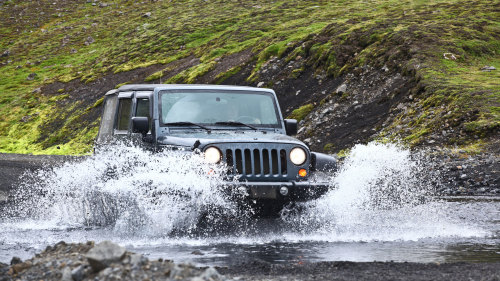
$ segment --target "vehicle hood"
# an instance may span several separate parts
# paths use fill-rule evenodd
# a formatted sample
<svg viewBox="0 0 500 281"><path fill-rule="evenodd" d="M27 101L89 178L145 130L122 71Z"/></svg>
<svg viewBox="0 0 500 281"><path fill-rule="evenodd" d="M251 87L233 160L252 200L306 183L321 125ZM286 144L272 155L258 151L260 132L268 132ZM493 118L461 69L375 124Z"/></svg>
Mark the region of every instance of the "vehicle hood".
<svg viewBox="0 0 500 281"><path fill-rule="evenodd" d="M158 138L158 143L165 145L170 145L191 147L195 146L198 147L202 147L209 144L218 143L282 143L295 144L303 146L307 146L304 143L292 137L282 134L266 131L267 132L257 131L259 132L242 130L240 131L212 131L211 133L203 132L191 132L189 133L183 132L171 134L164 136ZM195 145L198 141L199 143Z"/></svg>

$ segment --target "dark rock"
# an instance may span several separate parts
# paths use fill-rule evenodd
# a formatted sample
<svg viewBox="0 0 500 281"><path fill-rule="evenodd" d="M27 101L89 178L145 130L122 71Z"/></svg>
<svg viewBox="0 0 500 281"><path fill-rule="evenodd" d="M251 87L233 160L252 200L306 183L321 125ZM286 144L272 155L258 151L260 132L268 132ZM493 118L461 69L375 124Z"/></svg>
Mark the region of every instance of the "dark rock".
<svg viewBox="0 0 500 281"><path fill-rule="evenodd" d="M22 260L18 257L13 257L11 260L10 265L14 265L17 264L22 263Z"/></svg>
<svg viewBox="0 0 500 281"><path fill-rule="evenodd" d="M111 263L118 262L123 258L126 252L125 248L113 243L110 241L104 241L98 244L87 253L86 257L90 265L95 273L109 266Z"/></svg>
<svg viewBox="0 0 500 281"><path fill-rule="evenodd" d="M82 265L79 266L71 271L71 278L75 281L80 281L84 279L85 277L85 267Z"/></svg>
<svg viewBox="0 0 500 281"><path fill-rule="evenodd" d="M35 79L37 76L37 74L35 73L30 73L27 78L27 80L31 81Z"/></svg>
<svg viewBox="0 0 500 281"><path fill-rule="evenodd" d="M204 253L199 250L195 250L191 252L191 254L196 255L204 255Z"/></svg>

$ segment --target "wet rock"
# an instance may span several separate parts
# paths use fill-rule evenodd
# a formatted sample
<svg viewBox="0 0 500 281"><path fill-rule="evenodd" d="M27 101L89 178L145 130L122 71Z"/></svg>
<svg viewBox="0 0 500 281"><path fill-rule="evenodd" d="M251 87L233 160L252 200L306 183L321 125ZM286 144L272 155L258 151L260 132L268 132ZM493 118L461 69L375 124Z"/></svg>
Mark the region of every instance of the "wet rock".
<svg viewBox="0 0 500 281"><path fill-rule="evenodd" d="M35 73L30 73L27 78L28 81L31 81L35 79L35 77L36 79L38 75Z"/></svg>
<svg viewBox="0 0 500 281"><path fill-rule="evenodd" d="M19 273L25 270L30 268L32 265L33 264L29 261L21 263L19 263L15 264L11 266L11 269L15 275L16 274Z"/></svg>
<svg viewBox="0 0 500 281"><path fill-rule="evenodd" d="M147 258L139 254L132 254L126 258L124 262L133 266L133 267L140 266L141 266L147 263Z"/></svg>
<svg viewBox="0 0 500 281"><path fill-rule="evenodd" d="M10 265L14 265L17 264L22 263L22 260L18 257L13 257L11 260Z"/></svg>
<svg viewBox="0 0 500 281"><path fill-rule="evenodd" d="M195 250L191 252L191 254L196 255L204 255L204 253L203 253L199 250Z"/></svg>
<svg viewBox="0 0 500 281"><path fill-rule="evenodd" d="M198 277L193 278L192 281L196 281L213 280L225 280L225 279L215 268L211 267L209 267Z"/></svg>
<svg viewBox="0 0 500 281"><path fill-rule="evenodd" d="M69 267L65 267L62 271L61 281L73 281L72 275L71 273L71 269Z"/></svg>
<svg viewBox="0 0 500 281"><path fill-rule="evenodd" d="M85 266L81 265L71 271L71 276L72 280L76 281L80 281L84 279L86 275L85 268L86 270Z"/></svg>
<svg viewBox="0 0 500 281"><path fill-rule="evenodd" d="M118 262L122 259L126 252L125 248L113 243L110 241L104 241L98 244L87 253L86 257L90 265L95 273L107 267L114 262Z"/></svg>

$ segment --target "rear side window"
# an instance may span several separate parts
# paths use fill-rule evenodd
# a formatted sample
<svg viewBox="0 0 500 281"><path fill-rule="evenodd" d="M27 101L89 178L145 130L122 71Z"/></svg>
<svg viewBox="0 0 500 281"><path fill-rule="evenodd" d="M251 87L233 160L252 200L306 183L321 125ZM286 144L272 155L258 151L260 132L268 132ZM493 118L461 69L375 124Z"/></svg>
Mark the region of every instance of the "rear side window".
<svg viewBox="0 0 500 281"><path fill-rule="evenodd" d="M129 128L131 112L132 99L120 99L119 102L119 108L117 124L117 130L128 130Z"/></svg>
<svg viewBox="0 0 500 281"><path fill-rule="evenodd" d="M139 98L141 99L137 99L137 103L136 114L135 116L144 117L150 117L149 106L149 99L145 98Z"/></svg>

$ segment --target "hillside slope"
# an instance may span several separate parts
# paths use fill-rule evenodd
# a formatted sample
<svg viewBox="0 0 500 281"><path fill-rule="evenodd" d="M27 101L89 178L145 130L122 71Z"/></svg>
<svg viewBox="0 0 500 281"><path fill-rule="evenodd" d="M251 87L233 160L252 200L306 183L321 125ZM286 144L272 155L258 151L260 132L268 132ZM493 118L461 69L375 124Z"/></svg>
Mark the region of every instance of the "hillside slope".
<svg viewBox="0 0 500 281"><path fill-rule="evenodd" d="M412 146L427 145L459 149L468 153L487 152L499 153L500 103L500 2L484 0L474 1L404 1L388 0L366 1L201 1L73 1L65 0L17 1L0 1L0 72L0 152L59 154L80 154L90 152L97 130L103 94L108 90L125 83L210 83L259 86L272 88L277 92L284 114L302 121L299 137L309 143L313 149L328 152L339 152L355 144L377 139L403 142Z"/></svg>

